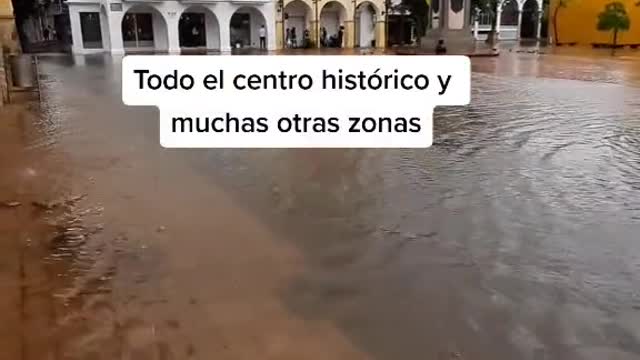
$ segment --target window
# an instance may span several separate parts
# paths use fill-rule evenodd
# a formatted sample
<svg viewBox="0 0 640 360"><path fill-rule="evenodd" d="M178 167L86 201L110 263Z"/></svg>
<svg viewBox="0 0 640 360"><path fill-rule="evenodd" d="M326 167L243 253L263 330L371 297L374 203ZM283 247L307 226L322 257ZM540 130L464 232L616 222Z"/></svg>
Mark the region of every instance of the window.
<svg viewBox="0 0 640 360"><path fill-rule="evenodd" d="M83 47L87 49L103 49L102 39L100 19L100 14L97 12L81 12L80 15L81 30L83 43Z"/></svg>

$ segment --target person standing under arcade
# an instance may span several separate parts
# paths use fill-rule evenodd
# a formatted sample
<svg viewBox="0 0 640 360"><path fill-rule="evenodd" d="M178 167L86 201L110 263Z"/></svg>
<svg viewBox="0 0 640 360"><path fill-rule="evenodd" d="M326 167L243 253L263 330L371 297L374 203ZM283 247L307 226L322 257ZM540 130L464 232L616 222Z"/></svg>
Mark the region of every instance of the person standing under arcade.
<svg viewBox="0 0 640 360"><path fill-rule="evenodd" d="M260 45L260 49L266 49L266 30L264 25L261 25L261 26L259 30Z"/></svg>

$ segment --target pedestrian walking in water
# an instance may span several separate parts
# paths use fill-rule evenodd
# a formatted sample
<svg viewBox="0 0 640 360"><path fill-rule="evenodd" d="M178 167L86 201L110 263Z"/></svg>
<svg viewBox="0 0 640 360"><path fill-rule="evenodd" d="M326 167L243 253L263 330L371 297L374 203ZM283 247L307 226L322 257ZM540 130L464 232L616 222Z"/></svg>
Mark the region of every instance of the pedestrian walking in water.
<svg viewBox="0 0 640 360"><path fill-rule="evenodd" d="M259 30L260 45L260 49L266 49L266 30L264 25L263 24Z"/></svg>
<svg viewBox="0 0 640 360"><path fill-rule="evenodd" d="M447 49L444 43L444 40L440 39L442 40L439 40L437 45L436 48L436 54L438 55L442 55L447 53Z"/></svg>

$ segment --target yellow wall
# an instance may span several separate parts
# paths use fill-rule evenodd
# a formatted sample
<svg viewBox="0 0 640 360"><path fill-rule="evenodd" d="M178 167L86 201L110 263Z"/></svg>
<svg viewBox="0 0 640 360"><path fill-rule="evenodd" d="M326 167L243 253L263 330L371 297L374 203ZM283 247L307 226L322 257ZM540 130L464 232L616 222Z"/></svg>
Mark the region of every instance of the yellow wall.
<svg viewBox="0 0 640 360"><path fill-rule="evenodd" d="M8 48L9 52L14 52L19 49L18 40L15 24L13 10L11 0L0 0L0 47Z"/></svg>
<svg viewBox="0 0 640 360"><path fill-rule="evenodd" d="M590 45L593 43L608 43L612 42L612 32L601 32L596 29L598 14L602 11L606 5L614 0L569 0L566 8L560 8L557 19L558 27L558 38L561 43L570 43L575 42L581 45ZM615 0L624 3L631 22L630 31L619 33L619 44L640 44L640 6L635 6L636 0ZM553 37L553 24L552 17L556 6L559 0L551 0L551 8L549 26L549 34Z"/></svg>
<svg viewBox="0 0 640 360"><path fill-rule="evenodd" d="M13 17L13 13L12 4L11 0L0 0L0 17L7 16L9 16Z"/></svg>

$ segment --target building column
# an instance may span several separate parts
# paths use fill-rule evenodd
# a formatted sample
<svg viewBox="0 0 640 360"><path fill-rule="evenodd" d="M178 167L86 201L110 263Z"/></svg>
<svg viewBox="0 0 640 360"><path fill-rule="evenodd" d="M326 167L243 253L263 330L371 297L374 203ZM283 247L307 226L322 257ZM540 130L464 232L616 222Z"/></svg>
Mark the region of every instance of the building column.
<svg viewBox="0 0 640 360"><path fill-rule="evenodd" d="M499 3L497 7L496 17L496 39L499 40L500 40L501 19L502 11L502 3Z"/></svg>
<svg viewBox="0 0 640 360"><path fill-rule="evenodd" d="M376 45L376 48L385 48L385 45L387 41L386 37L385 24L384 20L380 20L376 22L375 27L375 32L374 36Z"/></svg>
<svg viewBox="0 0 640 360"><path fill-rule="evenodd" d="M441 0L440 15L439 19L440 23L440 29L444 35L449 28L449 18L450 4L450 0Z"/></svg>
<svg viewBox="0 0 640 360"><path fill-rule="evenodd" d="M82 54L84 51L82 35L81 27L80 14L78 6L69 5L69 16L71 28L72 40L72 52L75 54Z"/></svg>
<svg viewBox="0 0 640 360"><path fill-rule="evenodd" d="M536 37L539 41L541 37L542 21L542 17L543 13L542 10L539 10L537 14L537 33Z"/></svg>
<svg viewBox="0 0 640 360"><path fill-rule="evenodd" d="M475 40L478 41L479 39L479 11L476 10L475 14L474 15L474 20L473 35Z"/></svg>
<svg viewBox="0 0 640 360"><path fill-rule="evenodd" d="M346 48L354 48L354 35L355 31L354 27L354 23L353 19L349 19L351 20L345 20L344 23L343 43L343 47Z"/></svg>
<svg viewBox="0 0 640 360"><path fill-rule="evenodd" d="M218 16L220 36L220 51L223 53L227 53L231 52L232 47L230 41L230 21L233 14L233 9L228 10L226 9L219 9L223 11L216 12L216 16Z"/></svg>
<svg viewBox="0 0 640 360"><path fill-rule="evenodd" d="M102 8L99 14L100 24L100 28L102 40L103 50L106 51L110 51L111 47L110 34L110 29L109 31L110 26L108 16L104 8Z"/></svg>
<svg viewBox="0 0 640 360"><path fill-rule="evenodd" d="M265 22L265 27L267 31L267 36L266 43L267 50L272 51L277 49L278 35L278 31L282 31L282 26L276 26L276 12L274 6L268 6L262 5L262 9L255 9L260 12L261 12L264 18ZM285 12L280 12L283 14ZM300 35L302 38L302 33Z"/></svg>
<svg viewBox="0 0 640 360"><path fill-rule="evenodd" d="M519 9L518 11L517 24L517 30L516 39L520 41L521 35L522 15L522 9Z"/></svg>
<svg viewBox="0 0 640 360"><path fill-rule="evenodd" d="M178 28L179 30L179 17L176 15L165 18L166 22L167 30L168 54L179 54L181 50L180 48L179 33Z"/></svg>
<svg viewBox="0 0 640 360"><path fill-rule="evenodd" d="M279 49L284 49L285 47L285 41L284 37L285 35L282 29L283 25L283 21L281 20L277 20L276 23L276 37L277 41L276 46Z"/></svg>
<svg viewBox="0 0 640 360"><path fill-rule="evenodd" d="M125 53L124 49L122 31L122 21L125 13L123 11L117 12L110 11L107 16L109 24L108 28L109 32L108 36L110 40L110 50L111 54L116 55L121 55Z"/></svg>

